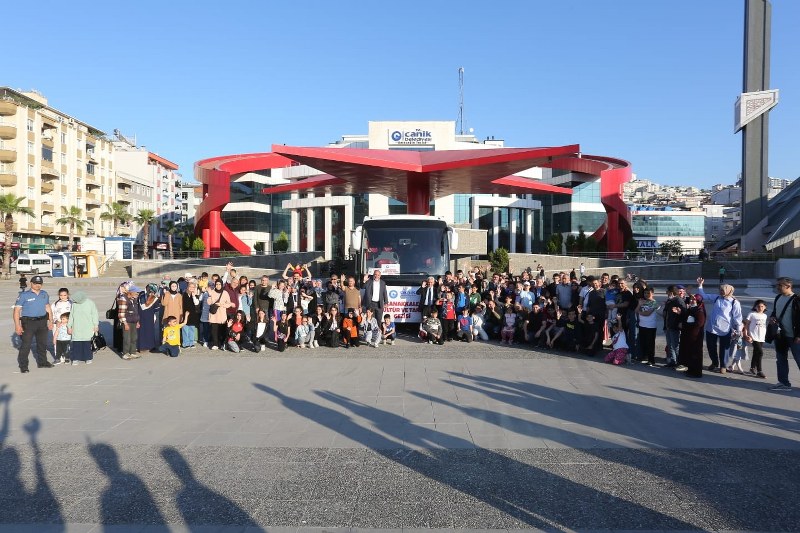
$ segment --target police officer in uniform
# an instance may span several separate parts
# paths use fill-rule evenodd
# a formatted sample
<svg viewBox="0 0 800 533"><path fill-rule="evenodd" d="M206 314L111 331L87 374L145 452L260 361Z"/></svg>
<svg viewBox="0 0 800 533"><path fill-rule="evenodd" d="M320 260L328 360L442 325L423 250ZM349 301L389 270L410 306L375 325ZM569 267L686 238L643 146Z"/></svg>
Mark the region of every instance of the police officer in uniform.
<svg viewBox="0 0 800 533"><path fill-rule="evenodd" d="M47 348L51 335L49 331L53 328L52 310L49 301L49 294L42 289L43 280L41 276L36 275L31 278L31 288L20 293L14 306L13 317L16 333L21 336L22 342L18 355L18 362L21 373L29 372L28 365L29 361L28 357L34 336L37 342L36 359L38 368L53 368L52 364L47 361Z"/></svg>

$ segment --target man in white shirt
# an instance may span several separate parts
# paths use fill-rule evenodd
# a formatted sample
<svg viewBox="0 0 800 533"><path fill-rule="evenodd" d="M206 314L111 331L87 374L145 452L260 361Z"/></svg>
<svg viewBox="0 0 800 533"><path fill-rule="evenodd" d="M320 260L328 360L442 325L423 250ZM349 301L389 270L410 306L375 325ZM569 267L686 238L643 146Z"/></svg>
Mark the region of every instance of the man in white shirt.
<svg viewBox="0 0 800 533"><path fill-rule="evenodd" d="M381 271L375 268L372 278L367 280L365 284L364 296L363 300L364 311L371 308L376 312L376 316L383 316L383 309L388 300L388 294L386 284L381 278Z"/></svg>

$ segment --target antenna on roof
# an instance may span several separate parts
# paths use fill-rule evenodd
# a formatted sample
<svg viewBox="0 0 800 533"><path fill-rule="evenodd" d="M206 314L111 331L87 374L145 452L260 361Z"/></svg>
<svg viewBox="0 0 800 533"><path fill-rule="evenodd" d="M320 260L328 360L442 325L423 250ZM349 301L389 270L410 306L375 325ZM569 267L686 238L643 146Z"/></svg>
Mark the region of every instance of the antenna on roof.
<svg viewBox="0 0 800 533"><path fill-rule="evenodd" d="M457 128L459 132L459 136L464 134L464 68L460 66L458 70L459 94L459 102L458 123Z"/></svg>

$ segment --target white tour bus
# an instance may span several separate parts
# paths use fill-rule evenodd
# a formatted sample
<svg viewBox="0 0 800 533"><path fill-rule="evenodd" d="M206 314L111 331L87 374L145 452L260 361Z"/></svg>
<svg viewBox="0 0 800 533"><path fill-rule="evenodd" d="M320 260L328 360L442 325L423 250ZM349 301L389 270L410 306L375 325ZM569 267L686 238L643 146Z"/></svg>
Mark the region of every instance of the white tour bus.
<svg viewBox="0 0 800 533"><path fill-rule="evenodd" d="M43 274L52 275L52 259L49 255L43 254L20 254L17 259L15 264L17 274Z"/></svg>
<svg viewBox="0 0 800 533"><path fill-rule="evenodd" d="M421 319L418 291L422 281L430 275L436 278L443 276L450 266L450 251L458 248L458 235L453 227L449 227L442 217L418 215L385 215L365 218L362 225L357 227L352 234L351 248L356 256L357 280L361 280L364 273L371 273L378 268L387 286L389 301L383 312L391 313L397 323L419 323Z"/></svg>

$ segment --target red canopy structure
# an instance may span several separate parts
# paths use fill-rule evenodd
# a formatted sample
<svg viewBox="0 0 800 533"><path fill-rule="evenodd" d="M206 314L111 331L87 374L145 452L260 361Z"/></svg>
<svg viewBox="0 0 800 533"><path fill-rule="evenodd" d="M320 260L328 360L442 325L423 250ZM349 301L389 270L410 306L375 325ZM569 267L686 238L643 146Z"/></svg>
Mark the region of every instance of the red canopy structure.
<svg viewBox="0 0 800 533"><path fill-rule="evenodd" d="M378 193L407 203L409 214L429 214L430 200L454 194L572 194L571 188L551 185L515 174L534 167L550 167L601 176L601 200L607 212L607 222L593 234L598 241L604 242L610 252L622 252L625 244L632 234L628 210L621 197L621 184L630 180L631 168L628 162L607 157L581 155L579 145L537 148L504 148L428 151L309 147L274 145L270 154L251 154L210 159L198 162L195 167L196 178L203 184L207 196L198 210L197 226L201 231L208 252L219 250L223 240L231 247L244 253L250 249L221 222L219 212L229 200L229 182L233 174L269 168L287 167L298 162L325 173L262 189L264 194L304 191L337 195Z"/></svg>

